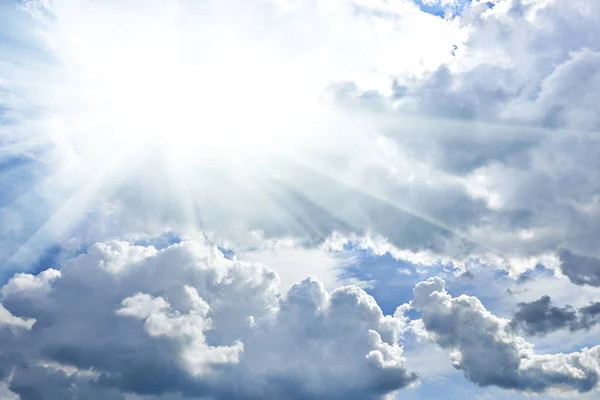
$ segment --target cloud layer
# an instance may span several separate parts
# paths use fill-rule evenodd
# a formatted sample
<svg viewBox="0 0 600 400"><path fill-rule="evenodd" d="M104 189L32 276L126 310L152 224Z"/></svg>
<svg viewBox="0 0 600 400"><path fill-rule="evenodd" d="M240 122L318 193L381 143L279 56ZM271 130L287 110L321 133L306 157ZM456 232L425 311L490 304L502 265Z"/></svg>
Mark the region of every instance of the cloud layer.
<svg viewBox="0 0 600 400"><path fill-rule="evenodd" d="M524 394L594 395L598 387L600 346L582 348L578 340L600 321L596 290L600 285L600 111L599 2L586 0L409 1L323 0L106 1L30 0L0 3L0 281L0 395L23 399L255 399L271 398L374 399L399 397L421 384L404 351L425 341L449 354L454 368L475 386L500 388ZM176 231L186 240L154 247L139 238ZM554 332L570 336L562 343L550 343ZM404 302L395 315L383 314Z"/></svg>
<svg viewBox="0 0 600 400"><path fill-rule="evenodd" d="M193 397L228 398L379 398L416 381L416 375L406 370L398 341L403 329L401 321L383 315L373 298L357 287L343 287L327 293L318 281L309 278L293 286L283 298L278 294L278 274L262 266L226 259L214 246L205 243L183 242L158 251L151 247L133 246L125 242L112 241L95 245L86 253L71 260L59 271L47 270L38 275L18 274L2 288L2 355L9 360L1 365L10 388L24 400L38 398L123 398L125 393L151 394L178 393Z"/></svg>
<svg viewBox="0 0 600 400"><path fill-rule="evenodd" d="M203 8L184 1L175 9L150 2L143 12L127 1L116 7L88 2L27 2L37 20L11 10L20 39L2 43L8 54L25 54L3 64L3 107L12 124L3 128L9 165L17 159L40 161L45 181L11 202L0 215L12 228L4 257L5 264L18 266L59 238L67 241L84 216L95 215L103 235L156 234L168 228L211 231L231 241L248 244L248 231L258 231L271 238L293 237L311 244L321 243L336 232L383 235L401 250L434 252L438 257L496 259L495 264L513 271L531 267L549 254L598 257L594 239L600 226L598 200L597 90L598 86L597 5L581 0L470 2L455 18L443 19L421 12L415 4L405 0L380 4L364 1L304 2L270 1L257 8L235 2L206 2ZM79 227L78 237L93 236L94 229ZM110 19L114 33L106 36L101 29ZM42 75L33 67L42 62L48 72ZM581 283L576 270L566 275ZM39 60L39 53L45 45L47 58ZM209 47L206 37L220 38ZM246 59L246 68L232 61Z"/></svg>
<svg viewBox="0 0 600 400"><path fill-rule="evenodd" d="M477 297L448 295L443 279L434 277L415 285L413 301L398 308L394 316L385 316L374 299L357 286L344 286L329 292L313 277L294 284L284 296L279 295L277 273L261 265L228 259L210 242L186 241L158 250L151 246L136 246L118 240L93 245L87 252L68 261L60 271L50 269L36 275L16 274L1 290L2 377L11 391L25 400L60 398L125 398L131 395L177 396L220 399L241 398L332 398L381 399L418 381L418 371L407 371L402 345L407 335L431 341L449 353L453 366L470 381L481 386L495 386L529 393L588 392L597 388L600 369L600 346L566 354L536 354L532 345L516 333L514 328L522 328L531 335L558 328L553 310L535 313L537 320L528 319L527 309L549 307L549 299L522 305L512 322L489 313ZM595 307L580 308L578 320L591 326ZM418 312L417 317L407 318L408 312ZM565 309L558 309L558 314L565 316Z"/></svg>

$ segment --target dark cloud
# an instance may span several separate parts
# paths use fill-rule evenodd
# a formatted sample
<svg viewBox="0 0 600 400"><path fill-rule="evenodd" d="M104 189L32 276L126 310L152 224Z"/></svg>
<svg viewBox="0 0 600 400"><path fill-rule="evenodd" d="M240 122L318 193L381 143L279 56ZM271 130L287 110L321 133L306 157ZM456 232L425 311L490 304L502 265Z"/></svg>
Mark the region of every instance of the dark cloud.
<svg viewBox="0 0 600 400"><path fill-rule="evenodd" d="M600 259L595 257L583 256L578 255L568 250L564 250L559 253L560 260L561 262L560 267L563 273L574 283L578 285L583 285L600 286Z"/></svg>
<svg viewBox="0 0 600 400"><path fill-rule="evenodd" d="M572 331L584 330L589 329L600 322L600 302L592 303L589 305L576 309L568 305L563 307L553 306L550 296L543 296L539 299L528 303L523 302L518 304L518 310L514 315L510 323L514 329L518 329L529 335L543 335L561 329L568 329Z"/></svg>

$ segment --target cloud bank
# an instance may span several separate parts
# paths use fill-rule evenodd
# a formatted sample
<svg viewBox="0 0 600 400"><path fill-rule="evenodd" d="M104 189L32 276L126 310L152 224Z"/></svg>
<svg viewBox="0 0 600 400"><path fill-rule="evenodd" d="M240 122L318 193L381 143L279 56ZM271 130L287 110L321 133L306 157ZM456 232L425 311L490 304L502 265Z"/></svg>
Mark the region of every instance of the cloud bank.
<svg viewBox="0 0 600 400"><path fill-rule="evenodd" d="M84 398L124 398L125 394L156 395L179 393L186 396L217 399L244 398L381 398L416 381L416 374L406 370L399 340L404 328L402 321L383 315L377 303L359 287L348 286L327 292L317 280L308 278L294 285L283 297L278 294L278 276L274 271L260 265L226 259L220 251L208 243L183 242L158 251L154 247L134 246L126 242L112 241L94 245L85 253L69 261L60 271L47 270L37 275L17 274L1 289L2 299L0 330L2 334L3 378L9 380L9 388L23 399Z"/></svg>
<svg viewBox="0 0 600 400"><path fill-rule="evenodd" d="M399 307L394 315L384 315L374 299L357 286L343 286L328 293L314 277L298 282L283 296L278 293L278 274L263 265L228 259L210 242L186 241L158 250L151 246L136 246L120 240L94 244L87 252L68 261L60 271L50 269L36 275L16 274L1 290L2 377L11 391L23 399L78 398L126 398L132 395L227 399L232 398L390 398L399 390L418 383L418 371L406 370L402 344L408 334L432 341L450 354L452 365L470 381L481 386L494 386L531 393L566 393L587 392L597 389L600 357L598 346L567 354L537 354L532 345L515 333L515 320L526 321L527 333L540 334L539 321L527 321L526 310L544 303L524 304L512 322L491 314L475 296L450 296L441 277L430 278L415 285L413 301ZM594 315L589 306L578 311L582 321ZM420 317L406 317L409 310L417 311Z"/></svg>
<svg viewBox="0 0 600 400"><path fill-rule="evenodd" d="M578 289L587 297L600 285L600 166L599 161L600 3L581 0L408 1L333 0L199 1L29 1L0 3L0 282L0 394L24 399L333 398L375 399L402 395L419 385L418 372L407 367L405 348L415 334L450 354L454 368L476 385L532 394L593 394L598 385L598 346L567 353L537 351L521 334L540 337L555 331L582 334L597 324L597 302L572 302L544 284L551 280L570 293ZM373 286L385 280L387 305L355 286L340 286L339 270L366 254L373 258L373 269L389 263L390 276L367 272L355 279ZM400 290L439 272L450 278L458 271L481 286L456 297L469 284L432 278L416 285L413 296ZM506 296L502 281L530 276L531 297ZM185 241L154 247L135 240L175 230ZM380 311L399 304L408 301L393 317ZM303 278L312 270L326 279ZM534 274L539 268L549 275L543 280Z"/></svg>
<svg viewBox="0 0 600 400"><path fill-rule="evenodd" d="M456 17L444 19L420 11L414 3L404 0L379 4L366 1L307 2L268 1L257 7L228 2L180 2L178 8L151 2L141 11L134 3L26 2L29 14L5 6L19 37L1 43L7 54L16 55L2 65L3 111L10 125L3 125L3 153L14 177L17 158L41 165L42 182L11 201L1 217L12 226L3 263L21 267L59 238L95 236L81 221L95 217L103 234L86 242L133 233L156 234L168 229L210 231L228 240L248 244L250 230L272 238L294 237L312 245L326 241L334 232L382 235L402 250L427 251L457 260L470 256L496 259L503 269L522 271L521 259L530 259L527 269L546 256L565 250L584 257L598 257L595 244L598 228L597 126L598 49L595 42L597 6L583 0L470 2Z"/></svg>

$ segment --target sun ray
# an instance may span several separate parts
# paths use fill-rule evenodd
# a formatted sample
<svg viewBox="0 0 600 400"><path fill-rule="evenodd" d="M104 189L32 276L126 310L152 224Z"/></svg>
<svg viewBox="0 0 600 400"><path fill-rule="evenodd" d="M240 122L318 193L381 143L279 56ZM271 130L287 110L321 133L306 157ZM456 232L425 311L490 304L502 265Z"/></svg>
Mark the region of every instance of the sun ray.
<svg viewBox="0 0 600 400"><path fill-rule="evenodd" d="M320 175L330 180L346 187L390 206L398 210L418 218L451 234L470 243L475 244L506 260L507 258L504 254L490 245L458 231L442 221L430 215L423 211L408 206L390 198L380 193L373 188L366 189L357 183L346 179L340 178L340 174L327 167L325 163L321 163L317 166L315 160L311 158L310 163L298 157L296 157L292 160L304 169Z"/></svg>
<svg viewBox="0 0 600 400"><path fill-rule="evenodd" d="M125 147L121 151L115 152L113 158L107 161L104 167L97 170L96 174L90 178L77 189L59 206L55 210L38 229L23 242L19 248L9 259L4 262L2 269L10 269L12 264L19 264L22 260L27 260L27 253L32 249L37 249L44 250L53 245L58 241L62 239L69 229L82 220L85 213L91 209L93 201L97 198L101 190L111 190L106 186L108 178L114 175L126 158L131 152L131 148Z"/></svg>

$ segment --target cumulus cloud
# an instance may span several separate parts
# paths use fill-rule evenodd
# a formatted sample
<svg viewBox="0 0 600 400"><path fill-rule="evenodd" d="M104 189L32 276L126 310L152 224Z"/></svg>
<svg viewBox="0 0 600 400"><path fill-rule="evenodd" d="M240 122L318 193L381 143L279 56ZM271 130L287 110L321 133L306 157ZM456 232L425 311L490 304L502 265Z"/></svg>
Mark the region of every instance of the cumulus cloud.
<svg viewBox="0 0 600 400"><path fill-rule="evenodd" d="M36 321L33 319L24 319L17 317L13 315L0 304L0 326L18 328L30 329Z"/></svg>
<svg viewBox="0 0 600 400"><path fill-rule="evenodd" d="M158 395L171 393L218 399L231 398L381 398L416 381L416 375L406 370L399 340L404 328L403 322L383 314L374 299L358 287L348 286L327 292L319 281L309 278L295 285L283 296L278 294L278 278L275 272L261 265L227 259L217 248L207 243L186 241L161 250L116 241L93 245L89 251L69 261L60 271L48 270L37 275L19 274L2 288L2 304L11 324L31 328L10 333L10 339L2 342L2 354L14 354L14 359L3 365L12 375L4 374L10 389L25 399L82 398L124 398L125 394Z"/></svg>
<svg viewBox="0 0 600 400"><path fill-rule="evenodd" d="M151 1L98 2L80 1L0 3L0 52L7 55L0 64L0 184L0 240L0 279L12 277L2 289L0 312L0 378L23 398L113 398L155 396L346 398L380 398L416 381L405 367L399 340L404 321L383 315L374 300L358 287L338 288L333 257L321 250L341 252L349 245L423 266L442 263L460 268L468 263L507 269L513 277L539 264L560 271L576 285L600 286L600 174L598 132L600 3L581 0L420 1L421 5L462 12L442 19L422 12L413 1L263 1L259 5L238 0L170 3ZM422 313L421 332L452 353L453 363L473 383L538 393L555 390L590 391L598 385L598 347L568 354L538 354L515 330L536 336L557 329L580 330L596 324L596 303L577 308L554 306L549 297L521 304L512 322L490 314L474 296L450 297L439 279L418 284L412 306ZM160 250L105 238L152 235L169 228L193 236L201 229L244 250L242 260L227 260L213 245L188 241ZM263 240L289 238L292 246L273 255L253 248L256 231ZM65 247L75 253L97 241L86 253L63 264ZM305 262L320 277L298 282ZM56 267L37 274L12 274L46 268L50 263ZM273 262L274 271L248 261ZM47 249L53 242L63 243L57 254Z"/></svg>
<svg viewBox="0 0 600 400"><path fill-rule="evenodd" d="M519 1L473 2L457 20L471 33L464 43L459 43L454 60L418 80L401 76L393 83L391 96L369 94L380 106L373 108L374 100L367 108L363 91L344 91L344 99L369 115L380 131L397 144L396 152L408 163L424 167L399 168L398 180L379 191L392 198L402 198L402 203L445 222L446 227L492 249L504 258L535 257L564 248L590 256L597 256L597 247L594 242L600 222L598 218L597 131L599 120L596 111L598 52L592 38L599 31L594 17L600 10L587 1ZM434 182L456 218L442 214L443 205L433 203L440 197L429 194L411 203L410 196L391 196L390 191L402 192L398 185L416 197L418 182ZM408 169L414 180L401 180ZM473 247L462 245L463 251L473 253Z"/></svg>
<svg viewBox="0 0 600 400"><path fill-rule="evenodd" d="M584 330L588 330L600 321L600 303L595 302L583 307L576 309L568 305L563 307L553 306L550 296L546 295L535 301L518 303L518 310L511 319L510 324L513 328L520 329L527 334L532 335L543 335L561 329L568 329L571 331Z"/></svg>
<svg viewBox="0 0 600 400"><path fill-rule="evenodd" d="M416 285L411 306L422 313L420 323L424 334L441 347L450 351L453 366L462 372L467 379L480 386L494 385L507 389L512 389L534 393L542 393L548 391L587 392L596 388L599 382L600 364L600 347L586 348L578 352L566 354L536 354L531 344L513 333L509 320L497 317L489 312L476 297L463 295L453 297L445 291L445 282L440 278L434 277Z"/></svg>
<svg viewBox="0 0 600 400"><path fill-rule="evenodd" d="M600 259L595 257L583 256L575 254L567 250L564 250L559 253L561 264L560 262L560 267L563 273L574 283L580 285L600 286Z"/></svg>

